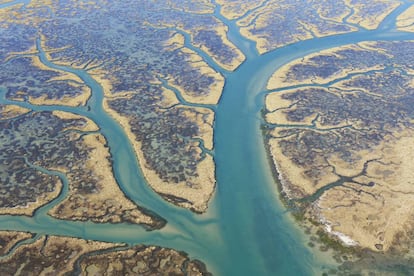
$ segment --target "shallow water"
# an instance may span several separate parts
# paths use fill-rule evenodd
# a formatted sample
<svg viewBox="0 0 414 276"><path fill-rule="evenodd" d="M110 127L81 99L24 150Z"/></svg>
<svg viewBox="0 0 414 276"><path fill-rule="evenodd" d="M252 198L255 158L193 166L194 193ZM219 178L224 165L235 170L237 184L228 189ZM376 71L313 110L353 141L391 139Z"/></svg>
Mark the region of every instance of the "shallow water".
<svg viewBox="0 0 414 276"><path fill-rule="evenodd" d="M34 106L24 103L14 103L35 110L61 110L75 113L90 118L99 126L102 133L106 138L111 152L114 174L121 188L127 196L138 204L153 211L169 221L167 226L160 230L149 232L140 226L125 224L99 224L88 222L74 222L58 220L47 216L47 211L57 202L53 202L45 207L32 218L21 216L0 216L0 229L29 231L41 234L53 234L116 242L138 243L158 245L185 251L192 257L206 262L209 270L218 275L306 275L319 273L323 269L333 265L332 260L322 260L314 256L312 251L305 245L305 237L299 228L295 225L286 209L278 199L278 194L267 158L260 127L261 123L260 112L264 104L265 87L268 79L277 68L290 61L320 50L362 41L414 39L414 34L393 31L395 17L405 7L403 6L387 18L378 30L361 32L313 39L296 43L260 56L254 48L254 44L241 36L234 23L219 16L229 27L229 38L247 55L247 60L234 72L226 74L226 83L220 103L215 107L216 111L214 154L217 167L216 171L217 183L216 193L210 204L209 210L204 215L196 215L187 210L176 207L164 201L148 187L142 175L132 147L122 129L102 108L103 88L86 71L55 65L47 60L42 51L40 55L42 62L51 67L78 75L92 90L93 94L86 107ZM0 103L13 103L4 99L4 90L0 98ZM62 196L68 191L64 189Z"/></svg>

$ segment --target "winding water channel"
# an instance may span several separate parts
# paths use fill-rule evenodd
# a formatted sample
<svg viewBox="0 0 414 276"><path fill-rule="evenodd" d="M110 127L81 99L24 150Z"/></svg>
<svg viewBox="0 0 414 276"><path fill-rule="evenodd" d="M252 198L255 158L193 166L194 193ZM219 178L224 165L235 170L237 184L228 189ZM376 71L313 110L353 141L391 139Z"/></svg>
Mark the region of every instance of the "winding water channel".
<svg viewBox="0 0 414 276"><path fill-rule="evenodd" d="M131 144L120 125L103 110L103 88L86 71L53 64L47 59L38 42L39 55L43 63L52 68L77 75L92 89L92 95L85 107L40 106L7 100L1 91L0 103L18 105L35 110L61 110L78 114L90 118L100 127L100 131L107 139L111 154L115 176L122 190L131 200L165 218L168 222L164 229L149 232L140 226L125 224L98 224L90 222L77 222L58 220L48 216L46 212L56 204L56 200L37 211L33 217L19 216L0 216L0 229L29 231L40 234L60 235L115 242L156 245L186 251L192 258L198 258L206 263L209 270L216 275L310 275L329 265L314 257L305 243L305 237L293 222L286 209L278 199L277 189L267 158L261 132L261 111L266 93L266 82L275 70L290 61L321 50L362 41L391 40L405 40L414 39L414 34L395 31L395 18L411 4L406 2L388 16L376 31L362 30L358 32L303 41L259 55L253 42L241 36L235 22L222 17L219 5L215 15L229 27L229 38L246 56L246 61L233 72L224 72L226 79L225 89L218 105L213 107L216 112L214 146L214 156L216 164L217 189L207 213L199 215L167 203L149 188L143 177ZM59 176L66 187L57 200L61 199L67 192L67 181L64 175L39 168L43 172ZM218 69L216 64L209 64Z"/></svg>

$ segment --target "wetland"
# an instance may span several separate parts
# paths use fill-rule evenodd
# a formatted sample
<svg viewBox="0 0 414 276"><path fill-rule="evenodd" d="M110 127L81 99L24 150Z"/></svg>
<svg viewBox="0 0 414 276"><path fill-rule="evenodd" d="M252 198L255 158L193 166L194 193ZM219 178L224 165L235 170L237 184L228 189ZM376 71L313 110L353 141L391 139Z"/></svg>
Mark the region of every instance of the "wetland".
<svg viewBox="0 0 414 276"><path fill-rule="evenodd" d="M414 36L412 32L412 1L323 1L322 5L309 1L213 1L93 1L33 1L0 1L1 62L0 67L0 268L4 276L24 272L31 274L110 274L253 275L283 275L412 274L413 227L411 205L414 192L410 154L413 150L412 109Z"/></svg>

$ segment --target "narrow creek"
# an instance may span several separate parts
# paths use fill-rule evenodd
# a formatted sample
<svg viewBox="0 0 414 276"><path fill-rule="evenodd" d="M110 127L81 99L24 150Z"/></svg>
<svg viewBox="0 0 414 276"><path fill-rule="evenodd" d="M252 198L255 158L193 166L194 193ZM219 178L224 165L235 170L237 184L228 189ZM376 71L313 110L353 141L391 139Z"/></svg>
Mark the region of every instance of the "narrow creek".
<svg viewBox="0 0 414 276"><path fill-rule="evenodd" d="M362 30L358 32L301 41L259 56L255 48L255 44L242 36L234 22L222 17L217 8L216 16L229 27L228 33L230 40L242 50L248 59L233 72L226 72L226 83L219 105L212 107L216 112L214 144L214 156L216 164L217 189L207 214L198 215L163 201L145 182L131 144L122 128L103 108L104 95L102 86L84 70L54 64L47 60L38 40L39 57L46 66L77 75L93 91L86 107L38 106L5 99L3 90L0 94L0 103L19 105L36 111L59 110L70 112L90 118L100 127L100 132L106 137L110 150L114 174L121 189L131 200L165 218L168 222L164 229L149 232L140 226L125 224L98 224L90 222L77 222L58 220L48 216L47 212L55 203L47 205L36 212L34 217L0 215L0 229L29 231L40 234L60 235L115 242L140 243L158 245L188 252L191 257L198 258L206 263L210 271L217 275L307 275L318 272L327 265L315 258L304 242L304 235L294 223L286 209L278 199L278 193L267 158L261 132L261 111L263 107L267 81L275 70L290 61L321 50L362 41L393 40L413 40L414 34L394 31L396 16L409 6L408 1L384 20L379 29L372 31ZM38 168L46 173L58 175L67 187L67 180L60 173ZM68 192L66 187L57 201Z"/></svg>

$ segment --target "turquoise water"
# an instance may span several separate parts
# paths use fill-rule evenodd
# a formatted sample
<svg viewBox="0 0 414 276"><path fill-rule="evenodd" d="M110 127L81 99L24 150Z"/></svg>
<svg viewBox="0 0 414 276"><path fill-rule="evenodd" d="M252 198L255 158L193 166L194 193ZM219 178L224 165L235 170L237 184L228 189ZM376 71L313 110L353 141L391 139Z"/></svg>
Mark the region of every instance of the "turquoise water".
<svg viewBox="0 0 414 276"><path fill-rule="evenodd" d="M78 75L92 90L92 96L85 107L35 106L25 103L14 102L16 104L36 110L61 110L75 113L92 119L100 128L101 133L106 137L112 155L114 174L121 188L131 200L165 218L168 222L167 226L160 230L149 232L140 226L125 224L99 224L88 222L74 222L58 220L47 216L47 212L56 202L55 200L38 211L33 218L21 216L0 216L0 229L29 231L41 234L61 235L115 242L139 243L158 245L188 252L192 258L198 258L206 263L210 271L217 275L305 275L314 274L331 265L331 260L319 260L305 244L305 238L301 231L291 220L290 215L278 199L277 187L272 176L260 130L261 118L260 112L264 104L265 89L267 80L276 69L290 61L320 50L362 41L391 40L405 40L414 39L414 34L394 31L395 17L410 4L406 3L399 8L384 21L378 30L318 38L300 42L260 55L256 51L253 43L240 35L235 24L219 15L219 8L216 12L217 17L229 26L229 38L245 53L247 60L233 72L224 72L227 81L219 105L212 107L216 112L214 154L216 164L217 190L207 213L198 215L165 202L148 187L142 175L131 145L122 129L102 108L103 88L85 71L63 66L58 66L48 61L38 43L41 61L50 67ZM64 175L43 169L42 172L56 175L66 182ZM13 103L5 99L2 90L0 103ZM68 189L64 189L58 201L64 196ZM218 67L209 58L211 67Z"/></svg>

